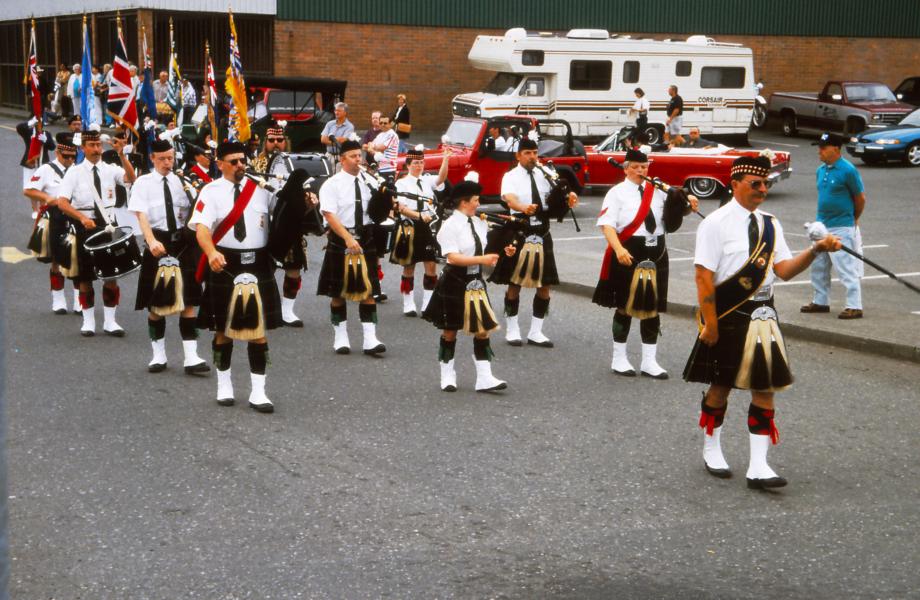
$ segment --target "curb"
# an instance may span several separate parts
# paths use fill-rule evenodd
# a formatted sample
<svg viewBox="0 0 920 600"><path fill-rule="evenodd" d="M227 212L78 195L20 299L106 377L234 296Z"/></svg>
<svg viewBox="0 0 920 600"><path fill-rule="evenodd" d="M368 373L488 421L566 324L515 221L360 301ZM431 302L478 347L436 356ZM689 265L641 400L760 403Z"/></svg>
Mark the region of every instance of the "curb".
<svg viewBox="0 0 920 600"><path fill-rule="evenodd" d="M781 328L786 337L832 346L883 357L912 362L920 364L920 346L891 342L835 332L825 331L799 325L784 323ZM592 286L570 282L562 282L555 288L562 292L591 299L595 290ZM697 306L668 301L668 315L695 320Z"/></svg>

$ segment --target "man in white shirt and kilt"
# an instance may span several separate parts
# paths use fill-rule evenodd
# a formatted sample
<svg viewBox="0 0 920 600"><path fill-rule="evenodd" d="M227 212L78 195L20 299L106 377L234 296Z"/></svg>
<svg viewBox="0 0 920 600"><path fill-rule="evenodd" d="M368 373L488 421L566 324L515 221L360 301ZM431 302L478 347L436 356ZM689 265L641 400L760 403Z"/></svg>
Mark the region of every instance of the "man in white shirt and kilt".
<svg viewBox="0 0 920 600"><path fill-rule="evenodd" d="M488 281L508 286L504 301L504 310L506 317L506 341L513 346L522 346L518 317L521 287L536 288L533 304L533 314L527 339L528 344L549 348L553 347L553 343L542 331L544 320L548 312L550 300L550 286L559 283L550 230L551 207L548 201L553 187L543 167L538 165L536 140L530 136L521 140L516 155L518 165L503 176L500 194L514 216L528 219L528 226L516 244L515 256L499 255L498 263ZM569 208L576 206L578 199L574 191L561 201Z"/></svg>
<svg viewBox="0 0 920 600"><path fill-rule="evenodd" d="M386 347L376 337L377 309L373 294L373 284L378 278L378 259L374 237L373 221L370 215L372 194L369 181L359 167L362 159L361 145L358 141L348 140L341 144L340 160L341 171L326 181L319 190L320 210L329 227L328 241L318 283L317 294L330 297L331 320L334 328L334 351L338 354L349 354L350 348L347 327L347 300L359 302L359 315L363 331L363 352L368 355L377 355L386 351ZM392 203L390 199L380 198L391 206L383 206L383 215L389 214Z"/></svg>
<svg viewBox="0 0 920 600"><path fill-rule="evenodd" d="M696 281L700 306L700 333L684 371L684 380L710 384L701 404L700 426L704 431L704 465L709 473L720 478L731 477L731 471L721 451L720 435L729 395L732 389L750 390L751 396L747 419L750 437L750 461L746 476L749 489L782 488L788 482L772 470L767 462L768 447L779 440L775 422L774 392L786 389L792 382L787 353L773 305L773 288L776 277L787 280L807 269L819 252L835 251L840 248L839 238L829 235L794 257L788 249L779 220L759 209L768 194L771 162L766 156L737 158L731 169L732 200L705 218L697 232L695 257Z"/></svg>
<svg viewBox="0 0 920 600"><path fill-rule="evenodd" d="M656 362L657 342L660 332L660 313L666 312L668 287L668 256L664 234L676 231L681 225L685 212L698 209L698 200L677 187L664 192L645 180L649 163L647 156L639 150L630 149L626 153L624 167L626 175L624 181L611 188L605 197L597 222L608 242L598 283L593 296L594 303L615 309L612 326L613 334L613 356L611 368L616 375L635 376L636 372L627 358L627 341L633 316L639 319L642 342L642 360L640 368L642 375L657 379L668 379L668 373Z"/></svg>
<svg viewBox="0 0 920 600"><path fill-rule="evenodd" d="M148 329L154 355L147 369L152 373L163 372L168 365L165 344L166 316L179 313L179 328L184 350L184 371L188 374L198 374L210 371L208 364L197 355L198 330L196 313L201 297L201 284L195 280L195 273L201 254L194 233L186 226L195 201L185 189L183 183L173 171L175 152L169 140L156 140L151 144L150 155L154 170L138 178L132 187L128 207L136 216L147 246L144 252L138 282L135 310L148 310Z"/></svg>
<svg viewBox="0 0 920 600"><path fill-rule="evenodd" d="M199 328L208 328L215 332L212 346L217 374L217 403L223 406L232 406L235 401L230 371L234 339L247 341L251 386L248 406L260 412L271 413L275 408L265 393L266 369L268 358L266 331L281 326L280 300L274 276L275 264L267 248L272 195L244 175L247 164L245 149L239 142L222 142L217 149L218 166L222 176L202 188L189 224L196 227L197 239L203 253L197 272L198 279L205 281L198 321Z"/></svg>
<svg viewBox="0 0 920 600"><path fill-rule="evenodd" d="M124 152L125 138L112 137L111 143L119 158L120 166L108 164L102 161L102 141L97 125L80 133L80 144L85 154L84 161L68 170L60 185L57 206L69 219L75 231L74 246L77 264L70 277L80 288L79 298L83 317L81 336L88 337L95 336L95 295L93 283L96 279L92 257L83 246L87 239L110 224L115 225L114 212L116 201L116 186L131 183L135 180L135 172ZM104 320L103 329L106 334L122 338L126 333L115 320L116 310L120 300L120 290L116 279L105 281L102 288Z"/></svg>

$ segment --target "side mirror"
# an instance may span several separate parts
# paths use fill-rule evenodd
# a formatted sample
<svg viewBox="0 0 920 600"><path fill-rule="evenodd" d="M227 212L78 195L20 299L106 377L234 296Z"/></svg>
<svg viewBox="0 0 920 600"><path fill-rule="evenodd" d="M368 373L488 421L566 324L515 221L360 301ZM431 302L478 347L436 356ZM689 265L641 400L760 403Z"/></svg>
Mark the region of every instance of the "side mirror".
<svg viewBox="0 0 920 600"><path fill-rule="evenodd" d="M538 90L538 86L536 82L530 82L527 87L527 91L526 96L539 96Z"/></svg>
<svg viewBox="0 0 920 600"><path fill-rule="evenodd" d="M832 100L835 101L839 102L840 101L843 99L842 94L832 94L831 97Z"/></svg>
<svg viewBox="0 0 920 600"><path fill-rule="evenodd" d="M761 82L759 82L756 84L756 88L758 92L762 90L764 86L765 85Z"/></svg>

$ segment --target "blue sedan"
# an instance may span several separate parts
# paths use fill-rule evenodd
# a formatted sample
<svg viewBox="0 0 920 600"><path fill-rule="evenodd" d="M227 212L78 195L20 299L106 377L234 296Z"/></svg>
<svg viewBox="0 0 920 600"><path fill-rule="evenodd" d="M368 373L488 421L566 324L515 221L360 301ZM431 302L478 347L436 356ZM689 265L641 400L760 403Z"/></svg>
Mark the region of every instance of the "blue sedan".
<svg viewBox="0 0 920 600"><path fill-rule="evenodd" d="M847 145L847 150L850 155L859 158L867 164L874 164L881 163L887 160L902 160L911 166L920 167L920 108L909 114L896 125L880 129L871 130L852 137Z"/></svg>

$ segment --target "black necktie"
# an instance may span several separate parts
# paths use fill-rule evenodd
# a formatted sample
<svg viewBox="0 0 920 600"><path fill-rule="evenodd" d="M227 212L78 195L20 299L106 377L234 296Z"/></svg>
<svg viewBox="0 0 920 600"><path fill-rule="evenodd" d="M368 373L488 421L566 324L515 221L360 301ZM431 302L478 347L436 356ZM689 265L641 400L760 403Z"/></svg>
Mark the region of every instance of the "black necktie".
<svg viewBox="0 0 920 600"><path fill-rule="evenodd" d="M357 176L354 181L355 189L355 208L354 219L355 223L354 226L356 235L360 238L363 234L364 229L362 196L359 182Z"/></svg>
<svg viewBox="0 0 920 600"><path fill-rule="evenodd" d="M759 227L755 216L752 212L749 217L748 233L749 243L749 255L752 255L758 243L759 237Z"/></svg>
<svg viewBox="0 0 920 600"><path fill-rule="evenodd" d="M418 194L420 197L417 201L417 211L419 212L420 218L424 207L424 202L421 197L424 192L422 184L421 179L417 179L417 186L419 191Z"/></svg>
<svg viewBox="0 0 920 600"><path fill-rule="evenodd" d="M649 206L649 209L645 217L644 222L645 227L649 233L654 233L656 229L657 225L651 206ZM644 187L640 185L638 188L641 199L644 195Z"/></svg>
<svg viewBox="0 0 920 600"><path fill-rule="evenodd" d="M468 217L468 223L469 223L474 242L475 248L474 252L475 256L479 256L483 254L483 249L480 238L477 234L472 217Z"/></svg>
<svg viewBox="0 0 920 600"><path fill-rule="evenodd" d="M98 196L98 202L94 200L94 212L95 220L98 220L97 226L101 226L105 223L105 219L100 208L102 196L101 182L97 166L93 166L92 170L93 172L94 186Z"/></svg>
<svg viewBox="0 0 920 600"><path fill-rule="evenodd" d="M536 183L534 174L532 169L527 171L530 177L531 193L531 203L536 204L542 209L542 204L539 191Z"/></svg>
<svg viewBox="0 0 920 600"><path fill-rule="evenodd" d="M241 214L240 216L234 224L234 238L239 242L243 242L247 235L245 221L245 214ZM235 206L241 191L239 184L234 184L234 204Z"/></svg>
<svg viewBox="0 0 920 600"><path fill-rule="evenodd" d="M166 213L167 229L170 234L174 233L177 228L173 204L173 202L166 175L163 178L163 186L165 209Z"/></svg>

